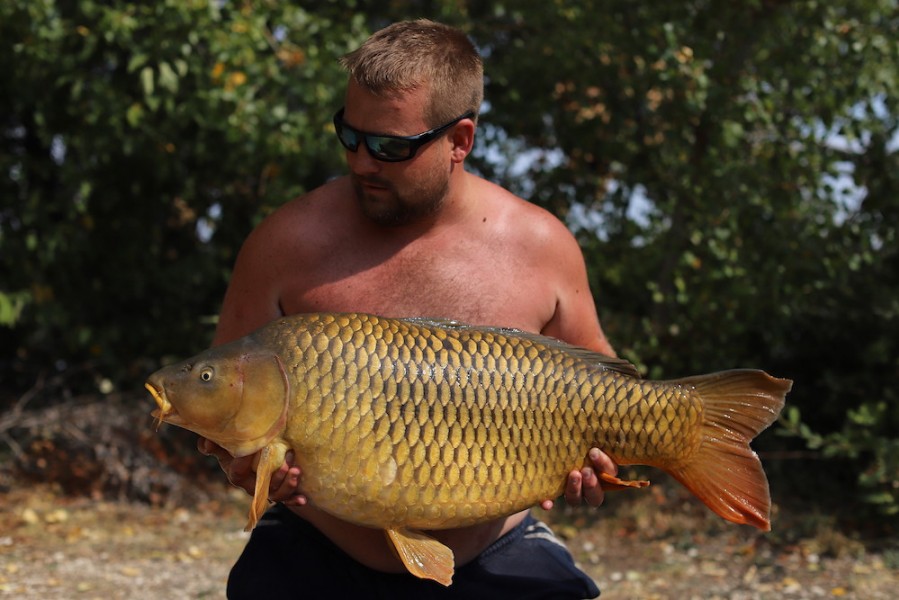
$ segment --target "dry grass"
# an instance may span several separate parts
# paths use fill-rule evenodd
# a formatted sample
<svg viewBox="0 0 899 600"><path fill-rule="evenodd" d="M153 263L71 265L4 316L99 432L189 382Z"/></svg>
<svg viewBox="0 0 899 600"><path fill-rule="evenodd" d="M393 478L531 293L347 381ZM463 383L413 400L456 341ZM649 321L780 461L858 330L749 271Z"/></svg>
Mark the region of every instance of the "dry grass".
<svg viewBox="0 0 899 600"><path fill-rule="evenodd" d="M767 534L721 522L679 487L663 480L646 490L613 494L600 510L560 508L540 514L565 539L579 563L601 585L604 600L677 598L681 599L852 598L865 599L894 598L899 579L899 545L877 547L836 528L834 518L824 515L789 514L782 510L775 515L774 532ZM143 504L68 498L49 485L34 485L0 493L0 597L23 599L222 599L228 570L245 543L246 535L241 531L248 497L222 488L217 501L176 508L153 508Z"/></svg>

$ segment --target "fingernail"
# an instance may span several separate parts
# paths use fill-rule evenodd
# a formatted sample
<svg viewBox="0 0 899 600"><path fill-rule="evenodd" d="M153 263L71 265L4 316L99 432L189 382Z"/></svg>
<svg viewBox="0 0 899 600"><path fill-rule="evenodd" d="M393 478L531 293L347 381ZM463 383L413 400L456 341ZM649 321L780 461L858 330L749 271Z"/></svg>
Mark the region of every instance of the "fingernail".
<svg viewBox="0 0 899 600"><path fill-rule="evenodd" d="M591 448L588 455L591 460L598 460L600 456L600 451L596 448Z"/></svg>
<svg viewBox="0 0 899 600"><path fill-rule="evenodd" d="M285 454L285 460L289 465L293 466L295 455L293 451L292 450L288 450Z"/></svg>

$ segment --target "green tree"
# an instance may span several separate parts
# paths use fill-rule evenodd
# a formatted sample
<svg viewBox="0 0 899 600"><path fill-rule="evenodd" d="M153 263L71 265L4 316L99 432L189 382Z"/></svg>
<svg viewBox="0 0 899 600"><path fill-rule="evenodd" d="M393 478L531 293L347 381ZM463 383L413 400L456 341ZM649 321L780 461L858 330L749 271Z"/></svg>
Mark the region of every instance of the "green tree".
<svg viewBox="0 0 899 600"><path fill-rule="evenodd" d="M336 60L365 37L362 19L336 3L320 3L324 10L314 12L280 2L224 3L202 0L153 2L29 2L16 0L0 5L0 169L5 175L0 182L0 319L13 343L3 346L4 360L31 367L93 363L95 375L141 377L146 366L137 359L192 352L209 342L211 329L207 317L215 314L240 241L263 214L341 169L341 153L331 141L330 117L340 102L345 78Z"/></svg>
<svg viewBox="0 0 899 600"><path fill-rule="evenodd" d="M899 408L893 383L899 373L896 247L897 98L899 94L899 14L896 1L833 2L646 3L598 1L495 4L471 16L474 34L487 48L490 110L483 120L496 127L496 147L528 151L539 159L525 177L516 173L505 182L562 215L579 206L596 219L598 226L578 224L607 330L621 351L653 377L673 376L735 366L757 366L796 380L787 427L796 434L801 413L806 440L829 455L853 458L871 498L892 512L899 508L899 468L896 461Z"/></svg>
<svg viewBox="0 0 899 600"><path fill-rule="evenodd" d="M93 364L102 378L139 380L163 354L184 355L206 344L236 249L251 227L276 206L343 170L340 147L333 142L330 117L341 101L345 77L335 60L375 29L395 19L424 15L461 26L471 34L486 58L487 96L473 167L569 220L583 245L603 322L617 348L652 377L670 377L737 366L756 366L797 381L782 428L824 455L849 459L868 501L894 513L899 505L899 409L894 382L899 378L898 136L896 99L899 95L899 11L896 0L688 2L658 3L603 0L484 3L458 0L279 2L61 2L12 0L0 5L0 170L0 336L0 370L23 383L45 365Z"/></svg>

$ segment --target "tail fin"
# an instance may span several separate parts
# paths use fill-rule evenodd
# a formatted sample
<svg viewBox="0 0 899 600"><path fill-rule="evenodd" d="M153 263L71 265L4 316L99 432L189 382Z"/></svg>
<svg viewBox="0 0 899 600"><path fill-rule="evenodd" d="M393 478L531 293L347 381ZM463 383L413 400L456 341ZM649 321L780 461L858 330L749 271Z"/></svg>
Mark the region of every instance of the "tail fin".
<svg viewBox="0 0 899 600"><path fill-rule="evenodd" d="M734 370L681 379L674 382L692 388L701 396L704 406L701 446L689 463L667 470L716 513L730 522L751 525L765 531L770 531L770 496L767 478L756 453L750 449L749 442L775 421L784 405L785 397L792 387L792 381L773 377L762 371L752 370Z"/></svg>

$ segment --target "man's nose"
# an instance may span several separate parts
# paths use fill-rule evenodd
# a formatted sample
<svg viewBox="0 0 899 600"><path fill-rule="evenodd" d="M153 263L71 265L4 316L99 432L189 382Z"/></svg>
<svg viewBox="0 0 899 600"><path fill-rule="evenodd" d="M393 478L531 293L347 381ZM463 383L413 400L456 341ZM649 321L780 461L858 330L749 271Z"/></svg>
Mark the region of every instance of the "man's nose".
<svg viewBox="0 0 899 600"><path fill-rule="evenodd" d="M356 152L347 151L347 159L348 165L351 171L358 175L372 174L380 171L382 166L381 162L372 157L364 143L360 143Z"/></svg>

